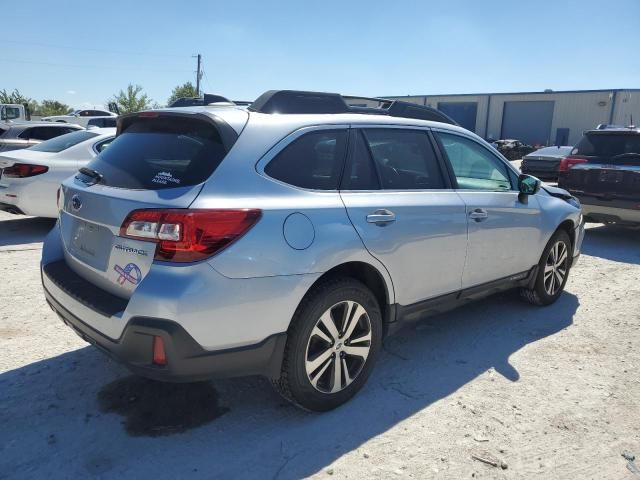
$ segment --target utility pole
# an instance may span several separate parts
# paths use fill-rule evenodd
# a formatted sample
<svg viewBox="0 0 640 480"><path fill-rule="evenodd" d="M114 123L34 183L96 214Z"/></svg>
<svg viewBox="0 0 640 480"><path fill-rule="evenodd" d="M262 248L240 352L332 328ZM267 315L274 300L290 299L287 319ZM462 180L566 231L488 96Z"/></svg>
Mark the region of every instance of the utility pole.
<svg viewBox="0 0 640 480"><path fill-rule="evenodd" d="M201 69L201 54L197 54L197 62L196 83L196 93L199 98L200 95L200 81L202 76Z"/></svg>

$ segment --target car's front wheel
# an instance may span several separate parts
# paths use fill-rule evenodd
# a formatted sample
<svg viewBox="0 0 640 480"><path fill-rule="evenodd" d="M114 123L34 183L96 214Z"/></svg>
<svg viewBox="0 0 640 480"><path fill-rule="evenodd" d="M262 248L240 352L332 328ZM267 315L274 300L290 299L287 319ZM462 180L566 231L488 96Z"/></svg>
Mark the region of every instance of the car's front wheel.
<svg viewBox="0 0 640 480"><path fill-rule="evenodd" d="M347 401L360 390L365 383L373 367L381 345L382 335L382 319L378 302L370 290L360 282L349 277L327 281L315 286L306 296L297 310L288 333L281 375L274 383L276 387L283 396L304 408L315 411L324 411L332 409Z"/></svg>
<svg viewBox="0 0 640 480"><path fill-rule="evenodd" d="M549 305L555 302L561 294L566 284L571 266L572 244L568 234L563 230L558 230L549 241L544 250L538 265L538 270L536 278L532 288L522 288L521 293L523 298L530 303L537 305Z"/></svg>

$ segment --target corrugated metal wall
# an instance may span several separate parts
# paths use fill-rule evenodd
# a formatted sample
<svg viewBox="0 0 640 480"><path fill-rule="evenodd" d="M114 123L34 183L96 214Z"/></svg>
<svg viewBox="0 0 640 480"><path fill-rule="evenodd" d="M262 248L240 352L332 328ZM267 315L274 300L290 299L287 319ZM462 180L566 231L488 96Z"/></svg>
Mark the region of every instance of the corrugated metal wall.
<svg viewBox="0 0 640 480"><path fill-rule="evenodd" d="M569 144L575 144L581 138L583 131L595 128L599 123L609 123L612 105L615 98L612 123L628 125L632 114L636 125L640 125L640 90L604 90L602 91L525 93L511 94L446 95L430 96L390 97L436 108L439 102L478 102L475 133L485 138L501 139L504 108L504 103L510 101L553 101L555 105L551 127L550 142L554 144L558 129L569 128ZM489 115L487 119L487 107L490 101Z"/></svg>

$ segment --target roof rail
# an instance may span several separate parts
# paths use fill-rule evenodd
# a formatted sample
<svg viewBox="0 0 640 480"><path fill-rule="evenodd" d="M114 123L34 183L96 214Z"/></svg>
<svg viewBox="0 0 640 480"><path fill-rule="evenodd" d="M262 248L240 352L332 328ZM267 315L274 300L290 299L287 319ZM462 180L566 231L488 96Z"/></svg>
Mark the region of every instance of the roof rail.
<svg viewBox="0 0 640 480"><path fill-rule="evenodd" d="M261 113L272 114L320 114L359 113L428 120L457 125L455 121L444 113L430 107L397 100L372 97L346 96L334 93L286 90L271 90L264 93L249 106L249 110ZM365 100L364 105L356 104L357 100ZM371 103L377 104L374 106L367 106Z"/></svg>

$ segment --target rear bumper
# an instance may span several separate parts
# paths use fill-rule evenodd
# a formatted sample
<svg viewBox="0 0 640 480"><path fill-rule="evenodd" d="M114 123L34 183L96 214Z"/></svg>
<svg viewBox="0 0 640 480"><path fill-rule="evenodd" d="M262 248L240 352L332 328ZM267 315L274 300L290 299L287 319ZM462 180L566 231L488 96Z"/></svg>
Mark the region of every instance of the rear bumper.
<svg viewBox="0 0 640 480"><path fill-rule="evenodd" d="M592 196L576 194L574 194L581 202L583 214L588 221L602 223L619 223L640 224L640 200L636 202L632 201L615 199L611 200L605 200Z"/></svg>
<svg viewBox="0 0 640 480"><path fill-rule="evenodd" d="M200 345L177 323L170 320L146 317L135 317L130 320L118 339L111 339L85 323L62 306L45 287L44 292L48 303L61 319L83 339L128 368L135 374L157 380L175 382L199 381L213 378L254 375L263 375L274 378L279 375L286 338L286 333L272 335L258 344L216 351L206 350ZM159 366L152 364L153 336L163 337L167 359L167 365Z"/></svg>

